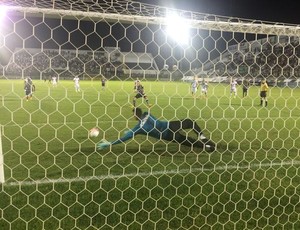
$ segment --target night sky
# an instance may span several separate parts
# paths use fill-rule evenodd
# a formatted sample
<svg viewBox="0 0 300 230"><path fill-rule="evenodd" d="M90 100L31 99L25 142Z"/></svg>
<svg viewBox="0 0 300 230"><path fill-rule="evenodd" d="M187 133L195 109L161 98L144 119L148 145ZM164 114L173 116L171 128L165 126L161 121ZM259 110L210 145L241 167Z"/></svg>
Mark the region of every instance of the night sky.
<svg viewBox="0 0 300 230"><path fill-rule="evenodd" d="M203 13L213 14L222 16L237 17L247 19L256 19L265 21L276 22L290 23L295 24L300 24L300 16L299 7L296 7L297 1L287 0L283 1L267 0L134 0L137 2L148 3L154 5L158 5L175 8Z"/></svg>

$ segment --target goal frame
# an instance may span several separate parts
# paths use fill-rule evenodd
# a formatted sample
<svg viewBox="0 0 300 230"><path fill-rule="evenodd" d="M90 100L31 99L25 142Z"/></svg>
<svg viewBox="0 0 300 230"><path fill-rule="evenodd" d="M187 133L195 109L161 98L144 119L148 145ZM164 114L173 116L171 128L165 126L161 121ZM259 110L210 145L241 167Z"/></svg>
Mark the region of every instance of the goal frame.
<svg viewBox="0 0 300 230"><path fill-rule="evenodd" d="M203 14L187 13L186 11L174 10L174 12L178 12L191 28L199 29L216 30L229 32L252 33L270 35L275 35L279 36L283 35L290 36L300 36L300 27L296 25L292 24L274 23L262 21L245 19L241 19L219 16L214 16ZM166 17L159 16L133 15L119 14L95 12L85 12L77 10L75 11L56 9L60 7L53 3L53 8L26 7L16 6L6 6L6 10L15 12L20 14L24 14L32 16L39 17L46 15L50 17L56 17L60 15L67 19L82 18L97 19L101 18L113 22L118 21L122 23L130 23L132 22L144 24L167 25L168 23ZM170 9L165 8L165 15Z"/></svg>

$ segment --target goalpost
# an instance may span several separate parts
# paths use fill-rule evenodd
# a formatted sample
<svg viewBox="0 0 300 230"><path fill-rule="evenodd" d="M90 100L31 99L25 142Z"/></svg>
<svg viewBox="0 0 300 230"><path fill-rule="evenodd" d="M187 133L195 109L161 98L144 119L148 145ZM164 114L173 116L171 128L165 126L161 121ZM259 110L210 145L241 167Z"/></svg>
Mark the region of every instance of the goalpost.
<svg viewBox="0 0 300 230"><path fill-rule="evenodd" d="M0 124L0 183L4 183L5 182L4 167L3 153L2 146L2 127Z"/></svg>
<svg viewBox="0 0 300 230"><path fill-rule="evenodd" d="M224 229L286 228L291 229L300 228L299 199L300 162L299 157L300 140L299 97L300 61L299 27L295 25L205 14L139 3L127 0L77 1L54 0L30 1L4 0L1 4L4 16L0 18L0 196L0 229ZM141 99L136 100L137 105L162 120L181 120L189 118L197 122L206 136L216 143L216 150L210 153L197 148L191 148L140 135L104 150L97 150L97 145L101 140L114 141L136 125L132 117L134 81L141 81L152 107L148 108L146 102ZM24 100L24 80L30 76L36 88L31 100ZM269 88L267 94L268 106L261 106L260 85L263 80L267 81ZM89 130L94 127L100 127L100 134L96 137L89 137ZM73 79L77 75L80 79L80 92L75 92ZM237 94L231 98L231 81L237 81ZM197 92L191 92L191 81L199 79ZM243 90L244 80L250 83L245 97ZM56 88L51 83L52 77L59 79ZM178 40L183 33L190 36L184 38L184 42ZM184 130L183 134L194 135L190 130Z"/></svg>

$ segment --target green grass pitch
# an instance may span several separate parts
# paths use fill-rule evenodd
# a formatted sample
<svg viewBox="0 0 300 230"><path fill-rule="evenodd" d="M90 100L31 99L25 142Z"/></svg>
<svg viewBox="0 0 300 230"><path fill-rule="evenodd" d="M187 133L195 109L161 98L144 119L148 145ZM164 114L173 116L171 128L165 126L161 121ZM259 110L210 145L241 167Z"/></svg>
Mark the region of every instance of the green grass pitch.
<svg viewBox="0 0 300 230"><path fill-rule="evenodd" d="M0 198L0 229L201 229L260 229L270 227L283 229L300 229L300 173L299 169L300 161L299 153L300 145L300 89L271 87L268 96L268 107L259 107L259 88L252 85L246 98L241 98L242 90L238 87L238 97L229 99L229 85L213 83L209 85L208 98L193 98L190 92L189 83L142 81L152 106L150 112L161 119L174 120L188 117L195 120L203 130L217 145L217 150L211 153L189 148L143 136L138 136L132 140L103 151L96 151L96 144L103 139L110 141L122 136L125 131L137 123L132 116L133 81L108 81L106 90L102 90L100 81L81 81L81 93L76 93L72 81L60 81L56 89L46 82L34 80L36 91L32 100L24 100L23 80L0 80L0 122L2 134L2 148L4 160L5 183L1 185ZM102 130L97 138L88 138L88 130L94 127L98 127ZM144 110L148 110L142 99L138 99L138 105Z"/></svg>

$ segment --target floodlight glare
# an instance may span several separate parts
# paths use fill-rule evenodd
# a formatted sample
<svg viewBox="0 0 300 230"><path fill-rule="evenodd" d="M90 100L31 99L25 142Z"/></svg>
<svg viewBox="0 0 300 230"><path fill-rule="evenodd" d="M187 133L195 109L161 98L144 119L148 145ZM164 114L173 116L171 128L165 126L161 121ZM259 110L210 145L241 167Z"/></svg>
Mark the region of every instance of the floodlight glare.
<svg viewBox="0 0 300 230"><path fill-rule="evenodd" d="M6 15L6 13L7 11L5 6L1 6L0 4L0 32L2 32L2 28L4 25L4 19Z"/></svg>
<svg viewBox="0 0 300 230"><path fill-rule="evenodd" d="M4 18L6 15L6 11L7 11L5 6L0 6L0 20Z"/></svg>
<svg viewBox="0 0 300 230"><path fill-rule="evenodd" d="M181 44L188 44L190 35L189 36L190 28L190 27L186 20L178 15L176 12L171 12L167 15L166 19L167 27L167 34L178 43Z"/></svg>

